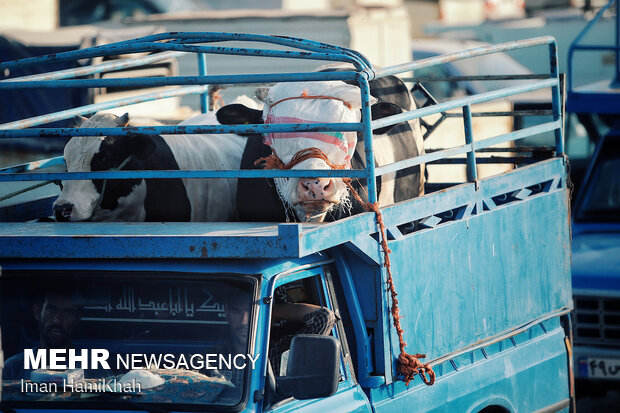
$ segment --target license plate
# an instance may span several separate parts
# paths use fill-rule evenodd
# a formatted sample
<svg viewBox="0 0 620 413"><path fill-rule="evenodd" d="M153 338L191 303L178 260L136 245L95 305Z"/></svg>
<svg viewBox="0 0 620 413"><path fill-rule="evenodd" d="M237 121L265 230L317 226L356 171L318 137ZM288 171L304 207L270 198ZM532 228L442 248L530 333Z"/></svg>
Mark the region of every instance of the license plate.
<svg viewBox="0 0 620 413"><path fill-rule="evenodd" d="M579 358L579 372L581 377L604 379L620 380L620 359L606 358L594 358L591 357L587 358Z"/></svg>

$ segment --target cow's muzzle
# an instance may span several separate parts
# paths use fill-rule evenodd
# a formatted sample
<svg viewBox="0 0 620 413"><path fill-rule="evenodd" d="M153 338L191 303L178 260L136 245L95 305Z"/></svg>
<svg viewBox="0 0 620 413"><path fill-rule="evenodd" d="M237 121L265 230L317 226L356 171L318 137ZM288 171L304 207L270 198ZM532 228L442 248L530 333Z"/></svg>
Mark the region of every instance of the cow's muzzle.
<svg viewBox="0 0 620 413"><path fill-rule="evenodd" d="M59 222L66 222L70 221L70 219L73 209L74 205L71 203L65 203L61 204L55 204L53 207L53 211L55 220Z"/></svg>

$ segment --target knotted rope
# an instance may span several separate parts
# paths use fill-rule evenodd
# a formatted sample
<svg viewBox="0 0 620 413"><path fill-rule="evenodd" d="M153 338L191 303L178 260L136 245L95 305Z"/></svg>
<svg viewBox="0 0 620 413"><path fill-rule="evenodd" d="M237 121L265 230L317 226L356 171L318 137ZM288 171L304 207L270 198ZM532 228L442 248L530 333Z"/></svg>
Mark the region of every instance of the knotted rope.
<svg viewBox="0 0 620 413"><path fill-rule="evenodd" d="M296 153L288 164L284 164L274 151L270 156L260 158L253 163L256 165L262 165L263 169L290 169L304 161L311 158L317 158L322 160L332 169L344 169L348 166L347 164L337 165L332 163L324 152L317 148L305 148Z"/></svg>
<svg viewBox="0 0 620 413"><path fill-rule="evenodd" d="M429 363L422 363L420 359L426 358L426 354L408 354L405 350L404 332L401 326L397 295L393 280L389 255L391 251L388 246L385 227L378 203L364 202L352 185L350 178L343 178L343 180L357 201L367 210L375 213L381 234L381 246L384 257L384 265L388 275L386 283L392 299L391 313L393 318L393 323L398 335L400 350L397 369L399 374L403 376L404 381L407 386L414 379L415 375L420 374L424 383L429 386L435 383L435 374ZM311 158L318 158L324 160L331 169L343 169L348 165L335 165L330 162L325 154L319 148L307 148L296 153L288 164L284 164L274 152L269 157L259 158L254 165L262 164L264 169L290 169L304 160Z"/></svg>
<svg viewBox="0 0 620 413"><path fill-rule="evenodd" d="M399 340L400 354L398 358L398 372L403 376L406 386L414 379L415 375L420 374L424 383L430 386L435 383L435 374L429 363L422 363L420 359L426 358L426 354L422 354L418 353L414 355L409 354L405 351L406 343L404 340L404 331L401 326L400 319L400 311L398 305L397 293L394 284L391 269L391 264L389 255L391 251L388 246L386 233L382 215L379 209L378 203L364 202L359 195L356 190L352 187L350 179L344 179L345 183L357 201L368 211L374 212L381 232L381 245L384 257L384 266L386 269L388 277L386 282L390 293L392 302L391 311L394 326L397 332ZM427 373L429 377L426 377Z"/></svg>
<svg viewBox="0 0 620 413"><path fill-rule="evenodd" d="M303 90L301 96L295 96L284 98L275 102L275 103L269 105L271 109L278 104L285 101L295 99L322 99L337 100L342 102L347 108L352 109L351 103L343 99L331 96L325 95L308 95L308 90Z"/></svg>

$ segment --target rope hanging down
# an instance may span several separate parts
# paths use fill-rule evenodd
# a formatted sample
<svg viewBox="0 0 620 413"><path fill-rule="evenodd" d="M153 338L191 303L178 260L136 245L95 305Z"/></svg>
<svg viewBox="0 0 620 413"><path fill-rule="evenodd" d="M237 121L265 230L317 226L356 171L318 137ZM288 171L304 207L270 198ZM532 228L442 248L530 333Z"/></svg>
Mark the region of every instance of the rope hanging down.
<svg viewBox="0 0 620 413"><path fill-rule="evenodd" d="M351 178L344 178L343 180L357 201L367 210L375 213L381 234L381 246L384 257L384 266L387 271L387 286L390 293L392 302L391 311L394 326L398 334L400 351L397 368L399 373L403 376L403 380L407 386L418 373L426 385L433 385L435 381L435 374L429 363L422 363L420 359L426 358L426 354L408 354L405 350L404 332L401 326L397 295L393 280L389 255L391 251L388 246L386 233L382 215L379 209L378 203L364 202L351 184ZM257 165L262 164L264 169L290 169L306 159L313 158L321 158L331 169L344 169L347 165L335 165L331 163L323 152L316 148L307 148L296 153L289 164L284 164L275 153L267 157L258 159L255 163Z"/></svg>

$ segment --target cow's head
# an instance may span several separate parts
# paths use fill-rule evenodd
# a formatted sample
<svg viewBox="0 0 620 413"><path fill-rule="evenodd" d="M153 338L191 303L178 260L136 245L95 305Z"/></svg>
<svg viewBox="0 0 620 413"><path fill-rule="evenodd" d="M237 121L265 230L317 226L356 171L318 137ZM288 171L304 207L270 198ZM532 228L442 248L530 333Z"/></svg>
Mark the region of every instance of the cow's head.
<svg viewBox="0 0 620 413"><path fill-rule="evenodd" d="M118 219L139 220L135 217L123 217L122 214L130 210L136 211L135 204L143 201L146 191L143 179L98 180L63 180L61 193L53 205L54 216L57 221L114 220ZM135 135L128 136L82 137L73 137L64 147L64 156L68 172L107 171L121 169L134 169L135 162L147 157L156 149L152 139ZM89 118L80 118L78 126L86 128L117 127L126 127L129 123L128 113L120 117L110 114L97 114Z"/></svg>
<svg viewBox="0 0 620 413"><path fill-rule="evenodd" d="M361 118L361 97L359 87L339 81L317 82L279 83L268 89L259 89L256 96L265 103L263 111L248 108L242 105L229 105L222 108L217 112L218 121L223 124L294 123L348 123L359 122ZM268 134L264 141L284 165L293 165L291 169L320 170L334 168L350 168L350 161L356 149L357 132L289 132ZM342 179L328 178L275 178L275 182L277 190L286 207L292 209L299 220L319 222L323 221L328 211L337 207L346 207L349 203L349 190ZM398 106L382 102L372 106L373 119L403 112ZM310 148L315 148L327 156L327 161L319 157L310 157L298 163L290 163L299 154ZM386 133L381 130L374 133Z"/></svg>

